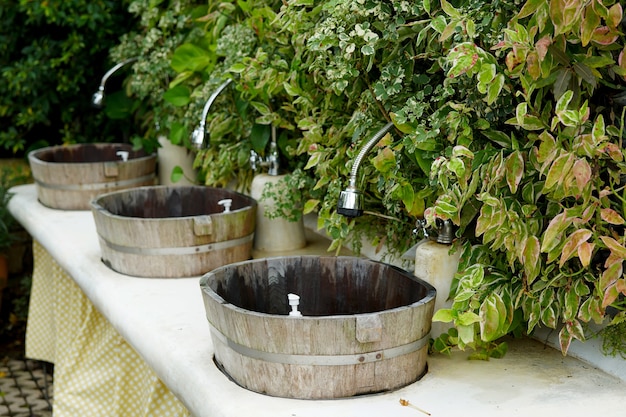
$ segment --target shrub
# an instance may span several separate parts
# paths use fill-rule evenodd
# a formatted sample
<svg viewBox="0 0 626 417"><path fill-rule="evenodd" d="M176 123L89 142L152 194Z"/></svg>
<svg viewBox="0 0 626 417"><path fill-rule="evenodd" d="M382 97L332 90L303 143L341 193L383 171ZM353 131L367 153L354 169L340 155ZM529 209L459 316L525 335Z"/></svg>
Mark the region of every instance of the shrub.
<svg viewBox="0 0 626 417"><path fill-rule="evenodd" d="M5 0L0 10L0 96L0 147L8 154L20 154L30 149L47 145L102 141L124 141L130 137L133 127L131 123L110 123L104 114L91 108L90 102L92 93L97 89L102 76L111 65L108 59L108 50L117 42L120 35L128 31L134 24L125 11L128 1L102 0L52 0L45 2L34 2L19 0Z"/></svg>

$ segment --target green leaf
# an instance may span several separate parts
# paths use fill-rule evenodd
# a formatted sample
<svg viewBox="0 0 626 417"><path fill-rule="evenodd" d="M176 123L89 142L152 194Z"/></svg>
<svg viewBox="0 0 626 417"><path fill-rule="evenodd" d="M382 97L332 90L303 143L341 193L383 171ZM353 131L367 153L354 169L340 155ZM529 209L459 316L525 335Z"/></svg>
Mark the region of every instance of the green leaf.
<svg viewBox="0 0 626 417"><path fill-rule="evenodd" d="M252 148L254 151L262 155L265 153L265 149L270 140L271 132L271 126L255 123L251 130L250 137Z"/></svg>
<svg viewBox="0 0 626 417"><path fill-rule="evenodd" d="M517 19L522 19L534 13L541 5L545 3L546 0L528 0L521 9L517 16Z"/></svg>
<svg viewBox="0 0 626 417"><path fill-rule="evenodd" d="M384 174L393 170L396 166L396 160L394 152L388 147L384 147L373 159L372 157L372 162L377 171Z"/></svg>
<svg viewBox="0 0 626 417"><path fill-rule="evenodd" d="M303 209L303 214L308 214L314 212L315 208L320 204L320 200L314 199L310 199L305 202Z"/></svg>
<svg viewBox="0 0 626 417"><path fill-rule="evenodd" d="M498 74L489 85L487 95L487 100L488 104L492 104L497 98L502 90L505 82L505 78L503 74Z"/></svg>
<svg viewBox="0 0 626 417"><path fill-rule="evenodd" d="M570 153L565 152L557 158L552 164L550 168L546 177L545 188L549 189L553 188L557 184L561 185L564 179L567 175L571 169L574 163L575 157Z"/></svg>
<svg viewBox="0 0 626 417"><path fill-rule="evenodd" d="M455 324L462 326L469 326L480 321L480 316L475 313L471 311L467 311L458 315L458 317L455 322Z"/></svg>
<svg viewBox="0 0 626 417"><path fill-rule="evenodd" d="M175 145L180 145L184 142L184 138L188 135L186 126L179 122L173 122L170 128L170 133L168 138L171 143Z"/></svg>
<svg viewBox="0 0 626 417"><path fill-rule="evenodd" d="M482 340L487 342L495 340L505 335L508 329L506 325L507 320L506 307L501 297L496 293L491 292L481 305L479 310L481 337Z"/></svg>
<svg viewBox="0 0 626 417"><path fill-rule="evenodd" d="M569 220L565 217L565 213L561 212L552 218L545 231L543 235L541 248L541 252L545 253L549 252L557 246L560 242L560 237L564 230L569 226Z"/></svg>
<svg viewBox="0 0 626 417"><path fill-rule="evenodd" d="M523 176L524 172L524 160L522 155L520 151L515 151L505 159L505 177L511 193L515 194Z"/></svg>
<svg viewBox="0 0 626 417"><path fill-rule="evenodd" d="M434 314L432 320L434 322L444 322L448 323L453 321L455 317L453 310L449 309L438 309Z"/></svg>
<svg viewBox="0 0 626 417"><path fill-rule="evenodd" d="M178 165L173 168L173 169L170 176L170 179L172 183L176 183L179 181L184 178L184 173L183 169L179 166Z"/></svg>
<svg viewBox="0 0 626 417"><path fill-rule="evenodd" d="M461 15L458 10L457 10L446 0L440 0L440 3L443 11L449 16L456 19L460 19Z"/></svg>
<svg viewBox="0 0 626 417"><path fill-rule="evenodd" d="M117 92L107 95L105 103L105 108L104 110L107 117L114 120L119 120L129 118L136 109L136 102L121 91L117 91Z"/></svg>
<svg viewBox="0 0 626 417"><path fill-rule="evenodd" d="M187 43L180 46L176 49L171 59L170 65L171 65L173 69L180 73L187 70L196 71L200 71L207 67L211 62L212 57L211 53L195 45Z"/></svg>
<svg viewBox="0 0 626 417"><path fill-rule="evenodd" d="M539 239L535 236L528 236L525 240L522 249L520 263L522 263L526 277L527 284L531 285L538 276L541 269L540 244Z"/></svg>
<svg viewBox="0 0 626 417"><path fill-rule="evenodd" d="M190 90L186 86L178 85L167 90L163 95L163 99L168 102L175 106L180 107L187 105L190 101Z"/></svg>
<svg viewBox="0 0 626 417"><path fill-rule="evenodd" d="M555 329L557 324L556 314L552 305L550 305L541 311L541 320L544 325L550 328Z"/></svg>
<svg viewBox="0 0 626 417"><path fill-rule="evenodd" d="M272 113L270 108L265 104L261 102L255 101L251 101L250 103L260 114L264 116L268 115Z"/></svg>
<svg viewBox="0 0 626 417"><path fill-rule="evenodd" d="M314 167L318 165L318 163L322 160L323 154L322 152L314 152L309 158L305 167L303 168L306 170Z"/></svg>

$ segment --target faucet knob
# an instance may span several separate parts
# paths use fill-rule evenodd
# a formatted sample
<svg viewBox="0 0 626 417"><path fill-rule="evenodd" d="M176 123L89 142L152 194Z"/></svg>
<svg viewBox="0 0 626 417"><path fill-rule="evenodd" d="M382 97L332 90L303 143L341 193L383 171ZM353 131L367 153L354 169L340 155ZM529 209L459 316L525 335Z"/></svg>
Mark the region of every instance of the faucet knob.
<svg viewBox="0 0 626 417"><path fill-rule="evenodd" d="M258 153L253 150L251 150L249 160L253 171L257 171L258 167L262 164L262 160Z"/></svg>
<svg viewBox="0 0 626 417"><path fill-rule="evenodd" d="M232 199L223 199L219 201L218 200L218 204L224 207L224 209L223 213L227 213L230 212L231 207L232 203Z"/></svg>

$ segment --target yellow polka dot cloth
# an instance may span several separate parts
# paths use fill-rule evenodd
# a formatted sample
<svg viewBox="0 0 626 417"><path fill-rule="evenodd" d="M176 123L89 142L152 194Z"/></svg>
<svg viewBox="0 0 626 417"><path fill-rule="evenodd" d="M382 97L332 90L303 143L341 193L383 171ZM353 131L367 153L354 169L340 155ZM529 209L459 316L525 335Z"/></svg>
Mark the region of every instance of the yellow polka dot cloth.
<svg viewBox="0 0 626 417"><path fill-rule="evenodd" d="M156 417L165 416L169 417L190 416L189 412L158 378L154 372L126 342L97 310L71 278L36 240L33 244L34 266L26 335L26 357L54 363L54 392L53 417Z"/></svg>

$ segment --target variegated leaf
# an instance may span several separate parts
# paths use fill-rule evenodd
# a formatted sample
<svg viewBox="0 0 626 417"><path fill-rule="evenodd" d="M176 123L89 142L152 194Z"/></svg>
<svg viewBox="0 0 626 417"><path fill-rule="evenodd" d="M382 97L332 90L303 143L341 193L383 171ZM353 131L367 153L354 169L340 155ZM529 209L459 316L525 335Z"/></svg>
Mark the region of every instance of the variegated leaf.
<svg viewBox="0 0 626 417"><path fill-rule="evenodd" d="M585 229L580 229L571 234L568 238L562 250L561 257L559 262L559 266L562 267L565 263L568 260L576 253L580 245L588 240L592 235L592 231Z"/></svg>
<svg viewBox="0 0 626 417"><path fill-rule="evenodd" d="M592 256L595 245L594 243L584 242L578 247L578 256L580 260L583 267L586 267L590 265L591 256Z"/></svg>
<svg viewBox="0 0 626 417"><path fill-rule="evenodd" d="M522 155L520 151L516 151L507 157L505 164L505 175L507 183L512 193L516 193L524 173L524 160Z"/></svg>
<svg viewBox="0 0 626 417"><path fill-rule="evenodd" d="M606 246L610 249L612 253L621 258L626 259L626 248L621 244L614 239L610 237L606 236L601 236L600 238Z"/></svg>
<svg viewBox="0 0 626 417"><path fill-rule="evenodd" d="M621 225L625 223L625 221L623 217L614 210L610 208L603 208L601 211L601 218L608 223L615 225Z"/></svg>

